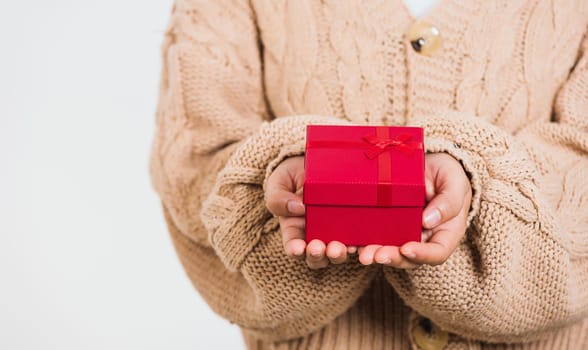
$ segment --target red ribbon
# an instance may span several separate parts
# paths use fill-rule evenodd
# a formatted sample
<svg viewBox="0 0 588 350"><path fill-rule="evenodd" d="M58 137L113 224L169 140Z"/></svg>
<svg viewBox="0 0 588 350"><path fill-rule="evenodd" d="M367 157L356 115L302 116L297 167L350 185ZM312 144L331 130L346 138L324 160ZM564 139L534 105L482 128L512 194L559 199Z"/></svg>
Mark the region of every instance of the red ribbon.
<svg viewBox="0 0 588 350"><path fill-rule="evenodd" d="M391 154L391 150L398 150L410 156L414 151L423 149L423 142L412 141L411 135L407 134L401 134L396 137L390 137L388 127L376 127L376 135L367 135L363 137L364 142L346 141L310 141L308 147L313 148L366 148L364 153L368 159L378 158L378 177L377 200L377 205L382 206L391 205L392 201L392 193L391 189L392 183Z"/></svg>
<svg viewBox="0 0 588 350"><path fill-rule="evenodd" d="M422 149L422 143L418 142L411 142L411 136L407 134L402 134L394 138L385 137L381 137L378 135L369 135L362 137L366 141L374 146L364 152L366 156L370 159L372 159L378 156L383 152L393 150L391 149L396 148L406 154L410 155L416 150Z"/></svg>

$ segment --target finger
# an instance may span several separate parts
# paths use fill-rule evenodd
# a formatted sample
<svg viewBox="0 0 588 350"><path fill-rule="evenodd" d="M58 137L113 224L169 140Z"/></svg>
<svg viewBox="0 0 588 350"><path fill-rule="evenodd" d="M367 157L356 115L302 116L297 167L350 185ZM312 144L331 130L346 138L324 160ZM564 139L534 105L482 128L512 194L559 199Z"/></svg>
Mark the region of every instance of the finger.
<svg viewBox="0 0 588 350"><path fill-rule="evenodd" d="M306 243L304 239L305 235L304 229L305 225L305 221L304 217L279 217L279 222L282 235L282 239L284 247L284 250L288 256L299 258L303 256L306 248Z"/></svg>
<svg viewBox="0 0 588 350"><path fill-rule="evenodd" d="M374 259L377 263L388 266L398 268L407 269L416 267L418 265L410 261L401 255L399 247L393 246L382 246L375 252Z"/></svg>
<svg viewBox="0 0 588 350"><path fill-rule="evenodd" d="M423 227L428 228L432 228L445 222L458 215L464 203L464 198L471 189L471 185L461 165L451 155L439 153L426 155L426 172L425 181L426 195L428 203L423 213Z"/></svg>
<svg viewBox="0 0 588 350"><path fill-rule="evenodd" d="M350 254L354 254L356 253L358 248L355 246L348 246L347 249L347 253Z"/></svg>
<svg viewBox="0 0 588 350"><path fill-rule="evenodd" d="M343 243L336 241L332 241L327 245L326 250L326 254L331 263L335 264L339 264L344 263L347 259L347 247Z"/></svg>
<svg viewBox="0 0 588 350"><path fill-rule="evenodd" d="M460 217L454 220L444 224L433 230L432 235L427 242L422 243L416 242L411 242L407 243L400 248L401 254L413 263L434 265L438 265L445 262L457 247L465 231L465 221Z"/></svg>
<svg viewBox="0 0 588 350"><path fill-rule="evenodd" d="M289 174L284 170L276 170L270 177L268 180L265 197L266 206L271 213L277 216L299 216L304 215L305 209L300 195L296 194L297 190L295 183Z"/></svg>
<svg viewBox="0 0 588 350"><path fill-rule="evenodd" d="M359 260L361 264L366 265L370 265L375 262L374 261L374 255L377 250L382 245L367 245L369 246L362 247L360 248L359 253Z"/></svg>
<svg viewBox="0 0 588 350"><path fill-rule="evenodd" d="M425 184L426 200L427 202L431 200L434 197L435 193L435 188L434 184L433 179L427 176L425 179Z"/></svg>
<svg viewBox="0 0 588 350"><path fill-rule="evenodd" d="M300 197L293 193L285 190L272 189L268 189L266 199L266 206L270 212L276 216L303 216L305 213L305 207Z"/></svg>
<svg viewBox="0 0 588 350"><path fill-rule="evenodd" d="M432 230L428 229L426 229L422 231L421 236L421 242L427 242L430 238L432 235Z"/></svg>
<svg viewBox="0 0 588 350"><path fill-rule="evenodd" d="M467 215L469 208L470 193L467 193L465 200L465 206L463 206L458 216L431 230L430 236L425 243L410 242L402 246L400 249L401 254L407 258L412 262L422 264L438 265L446 261L457 247L462 238L465 234L466 228Z"/></svg>
<svg viewBox="0 0 588 350"><path fill-rule="evenodd" d="M423 227L430 229L450 220L457 216L460 212L463 206L465 198L467 194L467 188L461 180L451 179L446 179L440 186L440 190L427 205L423 213Z"/></svg>
<svg viewBox="0 0 588 350"><path fill-rule="evenodd" d="M306 251L306 261L308 266L312 269L316 269L323 268L327 266L329 261L325 255L326 247L322 241L318 240L313 240L308 243Z"/></svg>

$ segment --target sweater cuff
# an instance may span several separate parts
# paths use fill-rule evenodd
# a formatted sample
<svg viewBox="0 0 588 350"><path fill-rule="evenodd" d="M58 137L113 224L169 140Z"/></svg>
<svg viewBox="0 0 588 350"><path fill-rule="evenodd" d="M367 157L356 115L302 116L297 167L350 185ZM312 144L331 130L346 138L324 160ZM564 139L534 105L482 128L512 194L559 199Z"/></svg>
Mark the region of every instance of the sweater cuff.
<svg viewBox="0 0 588 350"><path fill-rule="evenodd" d="M251 136L235 151L219 174L211 194L204 200L200 216L208 232L209 240L217 254L229 270L236 271L259 241L262 235L276 226L271 224L272 215L265 206L264 194L267 180L279 163L288 157L304 154L306 137L306 126L312 124L329 124L334 125L347 124L345 120L333 117L304 115L298 116L279 117L271 122L263 123L257 133Z"/></svg>
<svg viewBox="0 0 588 350"><path fill-rule="evenodd" d="M530 174L534 173L532 164L528 162L519 162L515 165L519 168L520 178L511 178L512 172L507 171L514 165L508 163L515 153L524 152L524 147L518 145L515 139L503 130L474 115L470 115L455 111L448 111L435 115L419 116L409 120L408 125L417 126L424 128L426 153L443 152L452 156L460 162L469 178L472 188L472 200L467 219L467 228L478 215L483 194L483 189L488 182L497 180L506 183L515 184L520 181L530 180ZM529 157L520 156L515 159L524 159Z"/></svg>

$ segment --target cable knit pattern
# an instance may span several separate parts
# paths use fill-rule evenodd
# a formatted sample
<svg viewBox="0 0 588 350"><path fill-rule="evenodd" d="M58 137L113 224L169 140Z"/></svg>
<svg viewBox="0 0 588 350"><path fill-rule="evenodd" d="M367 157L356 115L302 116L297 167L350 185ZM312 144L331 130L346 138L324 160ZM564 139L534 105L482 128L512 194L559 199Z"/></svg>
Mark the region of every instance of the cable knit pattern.
<svg viewBox="0 0 588 350"><path fill-rule="evenodd" d="M296 0L176 0L165 37L161 90L151 162L152 183L161 198L166 221L181 262L196 289L216 312L240 326L248 349L418 349L413 331L425 317L450 334L446 349L588 349L588 79L588 5L585 0L443 1L422 18L440 28L444 49L430 58L414 52L404 36L413 19L400 0ZM473 195L466 236L446 264L406 270L360 265L356 259L315 272L284 255L277 219L268 212L263 201L266 179L285 157L304 154L305 129L308 124L413 125L425 127L427 152L447 152L460 161L471 179Z"/></svg>

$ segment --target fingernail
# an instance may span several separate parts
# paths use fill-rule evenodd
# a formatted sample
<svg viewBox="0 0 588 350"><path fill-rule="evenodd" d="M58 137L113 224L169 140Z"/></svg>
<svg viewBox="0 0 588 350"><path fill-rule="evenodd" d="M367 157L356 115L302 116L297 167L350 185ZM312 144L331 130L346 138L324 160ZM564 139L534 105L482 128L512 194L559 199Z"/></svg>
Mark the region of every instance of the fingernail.
<svg viewBox="0 0 588 350"><path fill-rule="evenodd" d="M303 211L304 207L304 206L301 202L293 200L288 200L287 203L287 208L289 212L294 213L299 213Z"/></svg>
<svg viewBox="0 0 588 350"><path fill-rule="evenodd" d="M311 251L311 256L317 258L315 257L319 257L321 256L321 252L319 251Z"/></svg>
<svg viewBox="0 0 588 350"><path fill-rule="evenodd" d="M435 208L436 209L431 210L424 218L425 226L429 228L435 227L440 221L441 219L441 215L439 210Z"/></svg>
<svg viewBox="0 0 588 350"><path fill-rule="evenodd" d="M412 251L407 249L405 250L401 250L402 255L410 259L414 259L416 256L416 254Z"/></svg>
<svg viewBox="0 0 588 350"><path fill-rule="evenodd" d="M297 248L299 249L295 249L293 253L294 256L299 257L303 255L304 251L304 249Z"/></svg>

